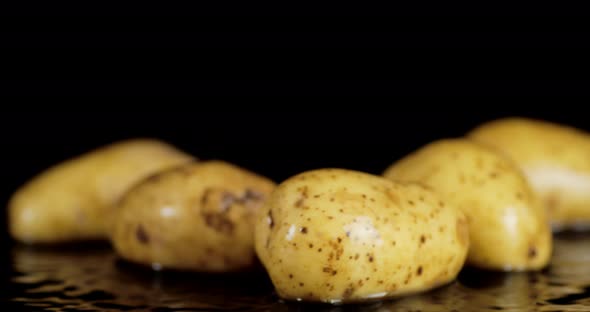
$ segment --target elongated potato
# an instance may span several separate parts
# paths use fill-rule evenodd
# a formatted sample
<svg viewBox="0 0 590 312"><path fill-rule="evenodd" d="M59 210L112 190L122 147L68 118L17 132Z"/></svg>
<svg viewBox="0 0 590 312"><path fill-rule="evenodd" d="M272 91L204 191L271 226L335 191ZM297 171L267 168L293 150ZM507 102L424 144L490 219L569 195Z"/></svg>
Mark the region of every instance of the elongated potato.
<svg viewBox="0 0 590 312"><path fill-rule="evenodd" d="M138 181L155 172L190 161L193 157L163 142L151 139L136 139L114 143L94 150L51 167L33 178L14 193L8 205L9 227L12 238L27 243L59 243L84 240L105 239L108 225L113 205L128 188Z"/></svg>
<svg viewBox="0 0 590 312"><path fill-rule="evenodd" d="M512 158L524 172L533 188L541 199L548 212L550 219L555 230L590 226L590 134L571 127L545 121L522 118L506 118L482 124L468 133L468 137L476 141L492 146Z"/></svg>
<svg viewBox="0 0 590 312"><path fill-rule="evenodd" d="M257 220L255 245L257 254L267 270L280 297L290 300L317 301L333 303L366 301L425 291L447 283L454 279L464 263L469 243L466 220L459 210L447 205L432 192L418 185L396 183L375 175L343 169L320 169L302 173L286 180L274 191Z"/></svg>
<svg viewBox="0 0 590 312"><path fill-rule="evenodd" d="M470 265L495 270L534 270L542 268L548 264L552 250L552 241L550 227L545 213L521 172L509 159L487 148L465 139L446 139L430 143L391 165L384 173L385 177L398 181L415 181L430 187L450 203L462 210L468 218L471 244L467 261Z"/></svg>
<svg viewBox="0 0 590 312"><path fill-rule="evenodd" d="M254 223L256 214L275 186L273 181L239 167L222 161L207 161L198 163L185 165L162 172L150 177L137 185L122 199L118 208L111 239L117 253L123 258L136 263L151 265L155 269L190 270L204 272L221 272L234 271L247 268L253 264L256 258L254 248Z"/></svg>

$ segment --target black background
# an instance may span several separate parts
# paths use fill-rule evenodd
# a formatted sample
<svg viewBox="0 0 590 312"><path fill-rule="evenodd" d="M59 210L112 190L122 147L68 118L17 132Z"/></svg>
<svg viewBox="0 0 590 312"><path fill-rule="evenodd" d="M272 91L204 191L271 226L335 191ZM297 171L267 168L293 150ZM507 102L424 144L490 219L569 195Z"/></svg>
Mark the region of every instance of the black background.
<svg viewBox="0 0 590 312"><path fill-rule="evenodd" d="M378 174L394 161L426 143L443 138L460 136L480 123L496 118L515 116L538 118L570 125L586 130L590 129L583 106L573 109L555 104L568 102L562 99L552 105L527 109L499 109L490 104L480 105L472 103L462 109L446 110L418 106L413 112L393 108L414 105L398 99L389 111L349 110L343 109L324 112L307 109L276 111L237 111L230 109L215 111L196 110L192 111L151 110L147 109L130 112L106 111L71 112L42 112L35 110L24 112L2 112L0 126L2 149L2 202L6 203L14 190L36 174L52 165L105 144L128 138L149 137L161 139L202 159L222 159L267 176L278 182L305 170L327 167L347 168Z"/></svg>

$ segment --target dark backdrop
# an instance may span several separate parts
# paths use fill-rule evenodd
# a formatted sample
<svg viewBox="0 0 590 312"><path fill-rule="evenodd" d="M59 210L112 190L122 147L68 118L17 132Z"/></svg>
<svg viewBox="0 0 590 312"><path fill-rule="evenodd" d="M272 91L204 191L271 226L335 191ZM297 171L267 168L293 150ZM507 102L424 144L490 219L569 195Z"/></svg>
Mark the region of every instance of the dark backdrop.
<svg viewBox="0 0 590 312"><path fill-rule="evenodd" d="M412 112L394 110L390 112L374 111L343 111L321 112L312 111L286 112L237 112L230 110L223 112L196 112L145 111L129 113L99 112L74 113L70 112L36 113L32 111L24 113L2 112L1 117L2 158L1 199L4 206L12 192L28 179L49 166L99 146L121 139L137 137L152 137L164 140L202 159L224 159L269 177L278 182L301 171L324 167L336 167L354 169L378 174L396 159L433 140L448 137L460 136L479 123L496 118L515 115L546 119L590 130L590 126L582 109L574 110L556 109L555 105L544 108L504 110L487 109L432 111L426 108ZM5 229L2 233L4 242L9 242Z"/></svg>

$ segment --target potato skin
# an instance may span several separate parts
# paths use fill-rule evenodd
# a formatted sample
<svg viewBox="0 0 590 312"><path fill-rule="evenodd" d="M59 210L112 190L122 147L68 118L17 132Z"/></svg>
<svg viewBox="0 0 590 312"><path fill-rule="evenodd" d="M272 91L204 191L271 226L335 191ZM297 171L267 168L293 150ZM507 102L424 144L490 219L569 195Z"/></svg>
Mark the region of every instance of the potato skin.
<svg viewBox="0 0 590 312"><path fill-rule="evenodd" d="M245 269L255 262L254 241L254 223L256 214L276 185L271 180L231 164L221 161L207 161L178 167L157 174L136 185L122 200L118 209L111 240L116 251L122 258L137 263L151 265L156 269L187 270L205 272L224 272Z"/></svg>
<svg viewBox="0 0 590 312"><path fill-rule="evenodd" d="M257 254L265 267L280 297L289 300L316 301L334 303L359 302L403 295L428 290L452 281L460 270L465 260L469 243L466 221L460 211L447 205L433 193L418 185L396 183L375 175L343 169L319 169L302 173L288 179L279 185L265 205L257 220L255 245Z"/></svg>
<svg viewBox="0 0 590 312"><path fill-rule="evenodd" d="M548 213L555 230L590 226L590 134L581 130L568 126L540 120L513 117L495 120L480 125L467 134L469 138L497 149L514 160L524 172L533 188L541 199Z"/></svg>
<svg viewBox="0 0 590 312"><path fill-rule="evenodd" d="M463 211L469 220L470 236L471 243L467 263L474 266L494 270L516 271L541 269L548 264L552 250L552 241L551 232L547 217L523 175L511 160L485 147L463 138L439 140L426 145L391 165L384 173L385 178L400 181L413 181L421 183L431 188L449 202Z"/></svg>
<svg viewBox="0 0 590 312"><path fill-rule="evenodd" d="M25 243L63 243L75 241L106 239L108 225L114 204L126 190L138 181L155 172L193 160L194 158L170 145L154 139L133 139L118 142L92 150L77 157L66 160L42 172L15 191L8 204L8 214L9 232L15 240Z"/></svg>

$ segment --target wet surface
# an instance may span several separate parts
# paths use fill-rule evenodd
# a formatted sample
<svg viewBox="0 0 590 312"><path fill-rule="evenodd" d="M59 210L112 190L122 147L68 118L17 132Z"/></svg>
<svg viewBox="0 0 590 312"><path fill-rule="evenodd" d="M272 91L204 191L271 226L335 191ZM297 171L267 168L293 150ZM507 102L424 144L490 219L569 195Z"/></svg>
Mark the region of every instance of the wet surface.
<svg viewBox="0 0 590 312"><path fill-rule="evenodd" d="M349 311L523 311L590 311L590 234L570 234L556 235L554 253L551 265L541 272L529 273L508 273L486 272L467 268L462 271L457 281L433 291L419 295L360 305L330 306L283 302L276 297L269 279L263 271L226 275L210 275L175 272L156 272L120 261L108 246L102 245L54 249L14 246L3 260L0 306L7 311L328 311L332 312Z"/></svg>

